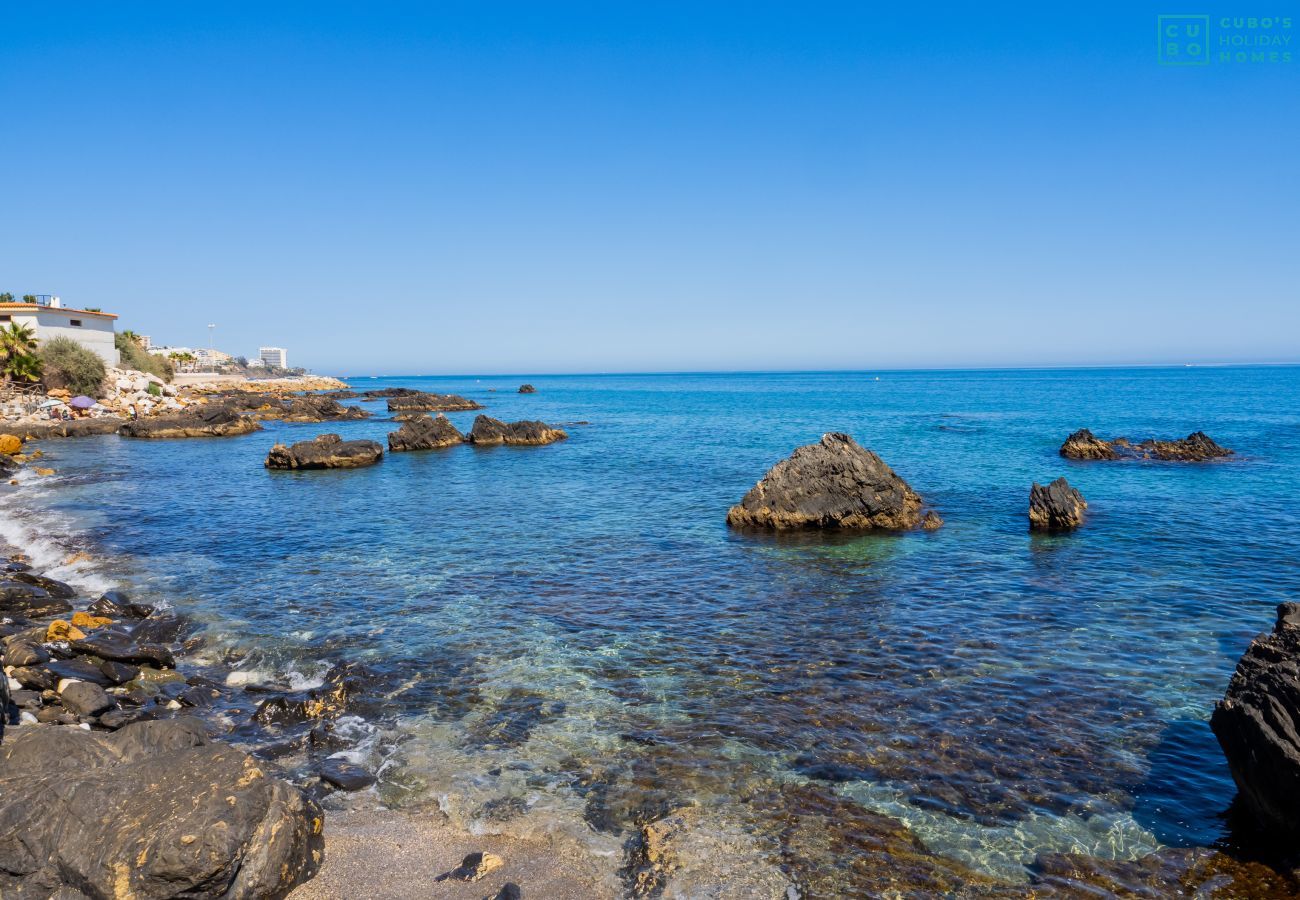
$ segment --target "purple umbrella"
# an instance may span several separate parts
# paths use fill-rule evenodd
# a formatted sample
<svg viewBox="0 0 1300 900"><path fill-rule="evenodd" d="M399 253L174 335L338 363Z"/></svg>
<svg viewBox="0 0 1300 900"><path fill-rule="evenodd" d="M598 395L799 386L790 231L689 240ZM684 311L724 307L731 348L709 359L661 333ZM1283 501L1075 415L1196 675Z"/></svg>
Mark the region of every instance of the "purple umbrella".
<svg viewBox="0 0 1300 900"><path fill-rule="evenodd" d="M81 409L88 409L96 405L96 401L92 398L87 396L82 395L72 398L69 402L70 406Z"/></svg>

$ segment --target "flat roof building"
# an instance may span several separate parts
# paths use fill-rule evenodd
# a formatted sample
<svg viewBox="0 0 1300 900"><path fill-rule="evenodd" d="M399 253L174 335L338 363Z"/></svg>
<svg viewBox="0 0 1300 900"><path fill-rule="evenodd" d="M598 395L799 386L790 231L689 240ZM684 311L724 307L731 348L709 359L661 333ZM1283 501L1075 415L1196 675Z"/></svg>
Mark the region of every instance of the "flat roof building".
<svg viewBox="0 0 1300 900"><path fill-rule="evenodd" d="M97 310L76 309L64 306L58 296L40 295L35 302L0 302L0 327L15 323L29 327L40 344L57 337L66 337L94 352L108 365L116 367L120 362L120 355L115 344L115 322L118 316Z"/></svg>
<svg viewBox="0 0 1300 900"><path fill-rule="evenodd" d="M263 363L269 368L288 369L287 358L287 352L284 348L270 347L261 347L259 350L259 356Z"/></svg>

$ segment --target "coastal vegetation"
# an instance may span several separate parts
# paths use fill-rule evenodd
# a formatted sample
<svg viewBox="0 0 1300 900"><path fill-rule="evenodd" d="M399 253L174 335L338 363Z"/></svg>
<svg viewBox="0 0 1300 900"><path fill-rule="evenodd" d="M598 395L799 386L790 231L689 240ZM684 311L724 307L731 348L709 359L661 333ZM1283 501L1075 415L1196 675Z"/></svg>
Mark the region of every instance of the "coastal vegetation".
<svg viewBox="0 0 1300 900"><path fill-rule="evenodd" d="M39 351L43 369L43 380L48 389L64 388L73 393L96 397L102 394L106 370L103 360L95 353L70 338L58 337L46 342Z"/></svg>
<svg viewBox="0 0 1300 900"><path fill-rule="evenodd" d="M8 326L0 329L0 376L5 384L14 381L25 383L35 382L40 379L42 368L42 360L37 354L37 342L32 328L12 321Z"/></svg>
<svg viewBox="0 0 1300 900"><path fill-rule="evenodd" d="M128 330L115 334L115 345L121 356L121 362L124 367L151 374L169 383L174 379L174 368L171 362L161 354L152 354L145 350L138 336L133 331Z"/></svg>

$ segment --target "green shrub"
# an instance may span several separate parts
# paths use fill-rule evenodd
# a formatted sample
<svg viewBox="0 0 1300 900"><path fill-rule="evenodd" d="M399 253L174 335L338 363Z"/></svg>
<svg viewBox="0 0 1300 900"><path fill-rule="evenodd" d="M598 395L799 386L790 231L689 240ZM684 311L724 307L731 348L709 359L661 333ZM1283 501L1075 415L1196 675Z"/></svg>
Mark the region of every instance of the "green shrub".
<svg viewBox="0 0 1300 900"><path fill-rule="evenodd" d="M45 342L40 351L43 367L43 381L47 388L64 388L75 394L82 394L94 397L101 396L106 372L104 363L98 355L69 338L59 337Z"/></svg>
<svg viewBox="0 0 1300 900"><path fill-rule="evenodd" d="M169 360L159 354L149 354L127 333L117 333L115 337L115 345L121 356L121 365L125 368L152 374L169 383L174 379L174 368Z"/></svg>

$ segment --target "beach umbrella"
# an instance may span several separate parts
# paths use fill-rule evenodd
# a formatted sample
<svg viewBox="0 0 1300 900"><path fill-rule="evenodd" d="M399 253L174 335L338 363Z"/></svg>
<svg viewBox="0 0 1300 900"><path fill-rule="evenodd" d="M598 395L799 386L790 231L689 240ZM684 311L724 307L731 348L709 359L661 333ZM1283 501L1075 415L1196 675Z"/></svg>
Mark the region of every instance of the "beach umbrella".
<svg viewBox="0 0 1300 900"><path fill-rule="evenodd" d="M38 408L44 409L63 405L63 401L51 398L39 403Z"/></svg>
<svg viewBox="0 0 1300 900"><path fill-rule="evenodd" d="M81 409L88 409L95 406L96 402L93 398L82 395L72 398L69 402L70 406Z"/></svg>

